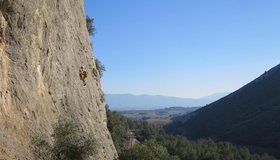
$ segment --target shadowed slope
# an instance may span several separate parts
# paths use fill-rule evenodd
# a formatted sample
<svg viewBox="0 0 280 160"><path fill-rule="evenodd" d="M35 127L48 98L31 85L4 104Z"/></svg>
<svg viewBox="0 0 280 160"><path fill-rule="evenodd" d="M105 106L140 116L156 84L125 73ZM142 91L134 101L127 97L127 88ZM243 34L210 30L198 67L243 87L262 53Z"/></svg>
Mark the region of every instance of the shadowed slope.
<svg viewBox="0 0 280 160"><path fill-rule="evenodd" d="M217 140L227 140L242 145L250 146L256 150L265 151L272 153L276 153L280 148L280 79L280 65L278 65L255 80L233 93L229 95L186 116L166 127L171 132L181 134L191 138L211 137Z"/></svg>

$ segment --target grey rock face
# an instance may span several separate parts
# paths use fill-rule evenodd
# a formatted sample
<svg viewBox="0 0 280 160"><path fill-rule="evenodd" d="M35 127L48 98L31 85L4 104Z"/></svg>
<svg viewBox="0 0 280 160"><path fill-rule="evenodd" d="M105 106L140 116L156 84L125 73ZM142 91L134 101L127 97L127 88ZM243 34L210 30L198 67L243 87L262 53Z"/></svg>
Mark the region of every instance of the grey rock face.
<svg viewBox="0 0 280 160"><path fill-rule="evenodd" d="M37 134L44 134L51 138L53 126L59 118L63 118L68 117L78 122L81 131L86 134L92 133L97 140L97 153L92 159L110 160L116 158L117 154L113 145L110 134L107 129L105 108L102 99L103 94L101 90L99 78L92 55L88 33L86 28L86 24L83 5L83 0L0 0L0 108L0 159L34 159L30 150L31 144L30 145L31 137ZM89 73L85 87L79 76L79 70L80 66L85 66Z"/></svg>

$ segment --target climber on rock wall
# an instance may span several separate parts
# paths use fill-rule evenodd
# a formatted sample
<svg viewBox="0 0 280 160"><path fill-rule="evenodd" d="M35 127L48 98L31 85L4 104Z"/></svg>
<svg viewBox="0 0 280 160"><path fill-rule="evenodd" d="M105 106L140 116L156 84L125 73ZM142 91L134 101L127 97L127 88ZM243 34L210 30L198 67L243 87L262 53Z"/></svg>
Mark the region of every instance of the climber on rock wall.
<svg viewBox="0 0 280 160"><path fill-rule="evenodd" d="M88 72L86 70L84 66L82 66L79 71L80 77L83 82L84 86L86 85L85 78L86 80L87 76Z"/></svg>

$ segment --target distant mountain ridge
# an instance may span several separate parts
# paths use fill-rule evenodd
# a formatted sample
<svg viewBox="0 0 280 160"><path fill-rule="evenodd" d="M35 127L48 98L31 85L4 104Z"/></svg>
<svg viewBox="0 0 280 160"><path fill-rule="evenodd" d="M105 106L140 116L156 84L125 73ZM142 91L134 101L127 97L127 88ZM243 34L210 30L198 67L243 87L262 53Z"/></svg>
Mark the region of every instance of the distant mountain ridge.
<svg viewBox="0 0 280 160"><path fill-rule="evenodd" d="M110 109L115 110L143 110L160 109L174 106L191 107L203 106L217 100L222 97L230 93L228 92L223 92L225 93L214 94L214 95L201 98L197 99L187 98L182 98L166 96L154 95L156 96L150 95L144 95L122 94L106 94L105 96L106 102L110 107Z"/></svg>
<svg viewBox="0 0 280 160"><path fill-rule="evenodd" d="M266 72L256 79L240 89L225 97L196 111L184 116L180 117L177 122L167 126L167 130L176 134L181 134L193 139L210 137L216 140L229 141L241 145L245 145L257 151L265 151L280 157L280 99L280 65L278 65L267 72Z"/></svg>

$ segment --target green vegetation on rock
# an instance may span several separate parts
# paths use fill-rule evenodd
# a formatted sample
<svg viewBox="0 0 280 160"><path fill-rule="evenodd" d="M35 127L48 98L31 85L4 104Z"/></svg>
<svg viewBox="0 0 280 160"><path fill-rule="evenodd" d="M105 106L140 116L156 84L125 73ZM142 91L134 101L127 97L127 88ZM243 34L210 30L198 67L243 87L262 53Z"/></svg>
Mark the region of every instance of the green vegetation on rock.
<svg viewBox="0 0 280 160"><path fill-rule="evenodd" d="M36 137L34 137L32 143L33 147L34 155L37 159L44 160L84 160L88 158L90 156L94 154L95 148L95 141L93 137L91 136L86 136L88 137L83 136L78 132L78 128L76 124L72 121L66 120L59 120L57 124L55 125L54 130L53 136L54 140L53 144L50 143L43 138L43 136L39 135Z"/></svg>
<svg viewBox="0 0 280 160"><path fill-rule="evenodd" d="M100 60L96 58L95 61L97 71L98 70L100 77L102 77L104 72L105 71L106 71L105 67L101 62Z"/></svg>
<svg viewBox="0 0 280 160"><path fill-rule="evenodd" d="M86 23L87 29L90 35L93 36L95 35L96 29L93 23L94 23L94 19L88 16L86 16Z"/></svg>

